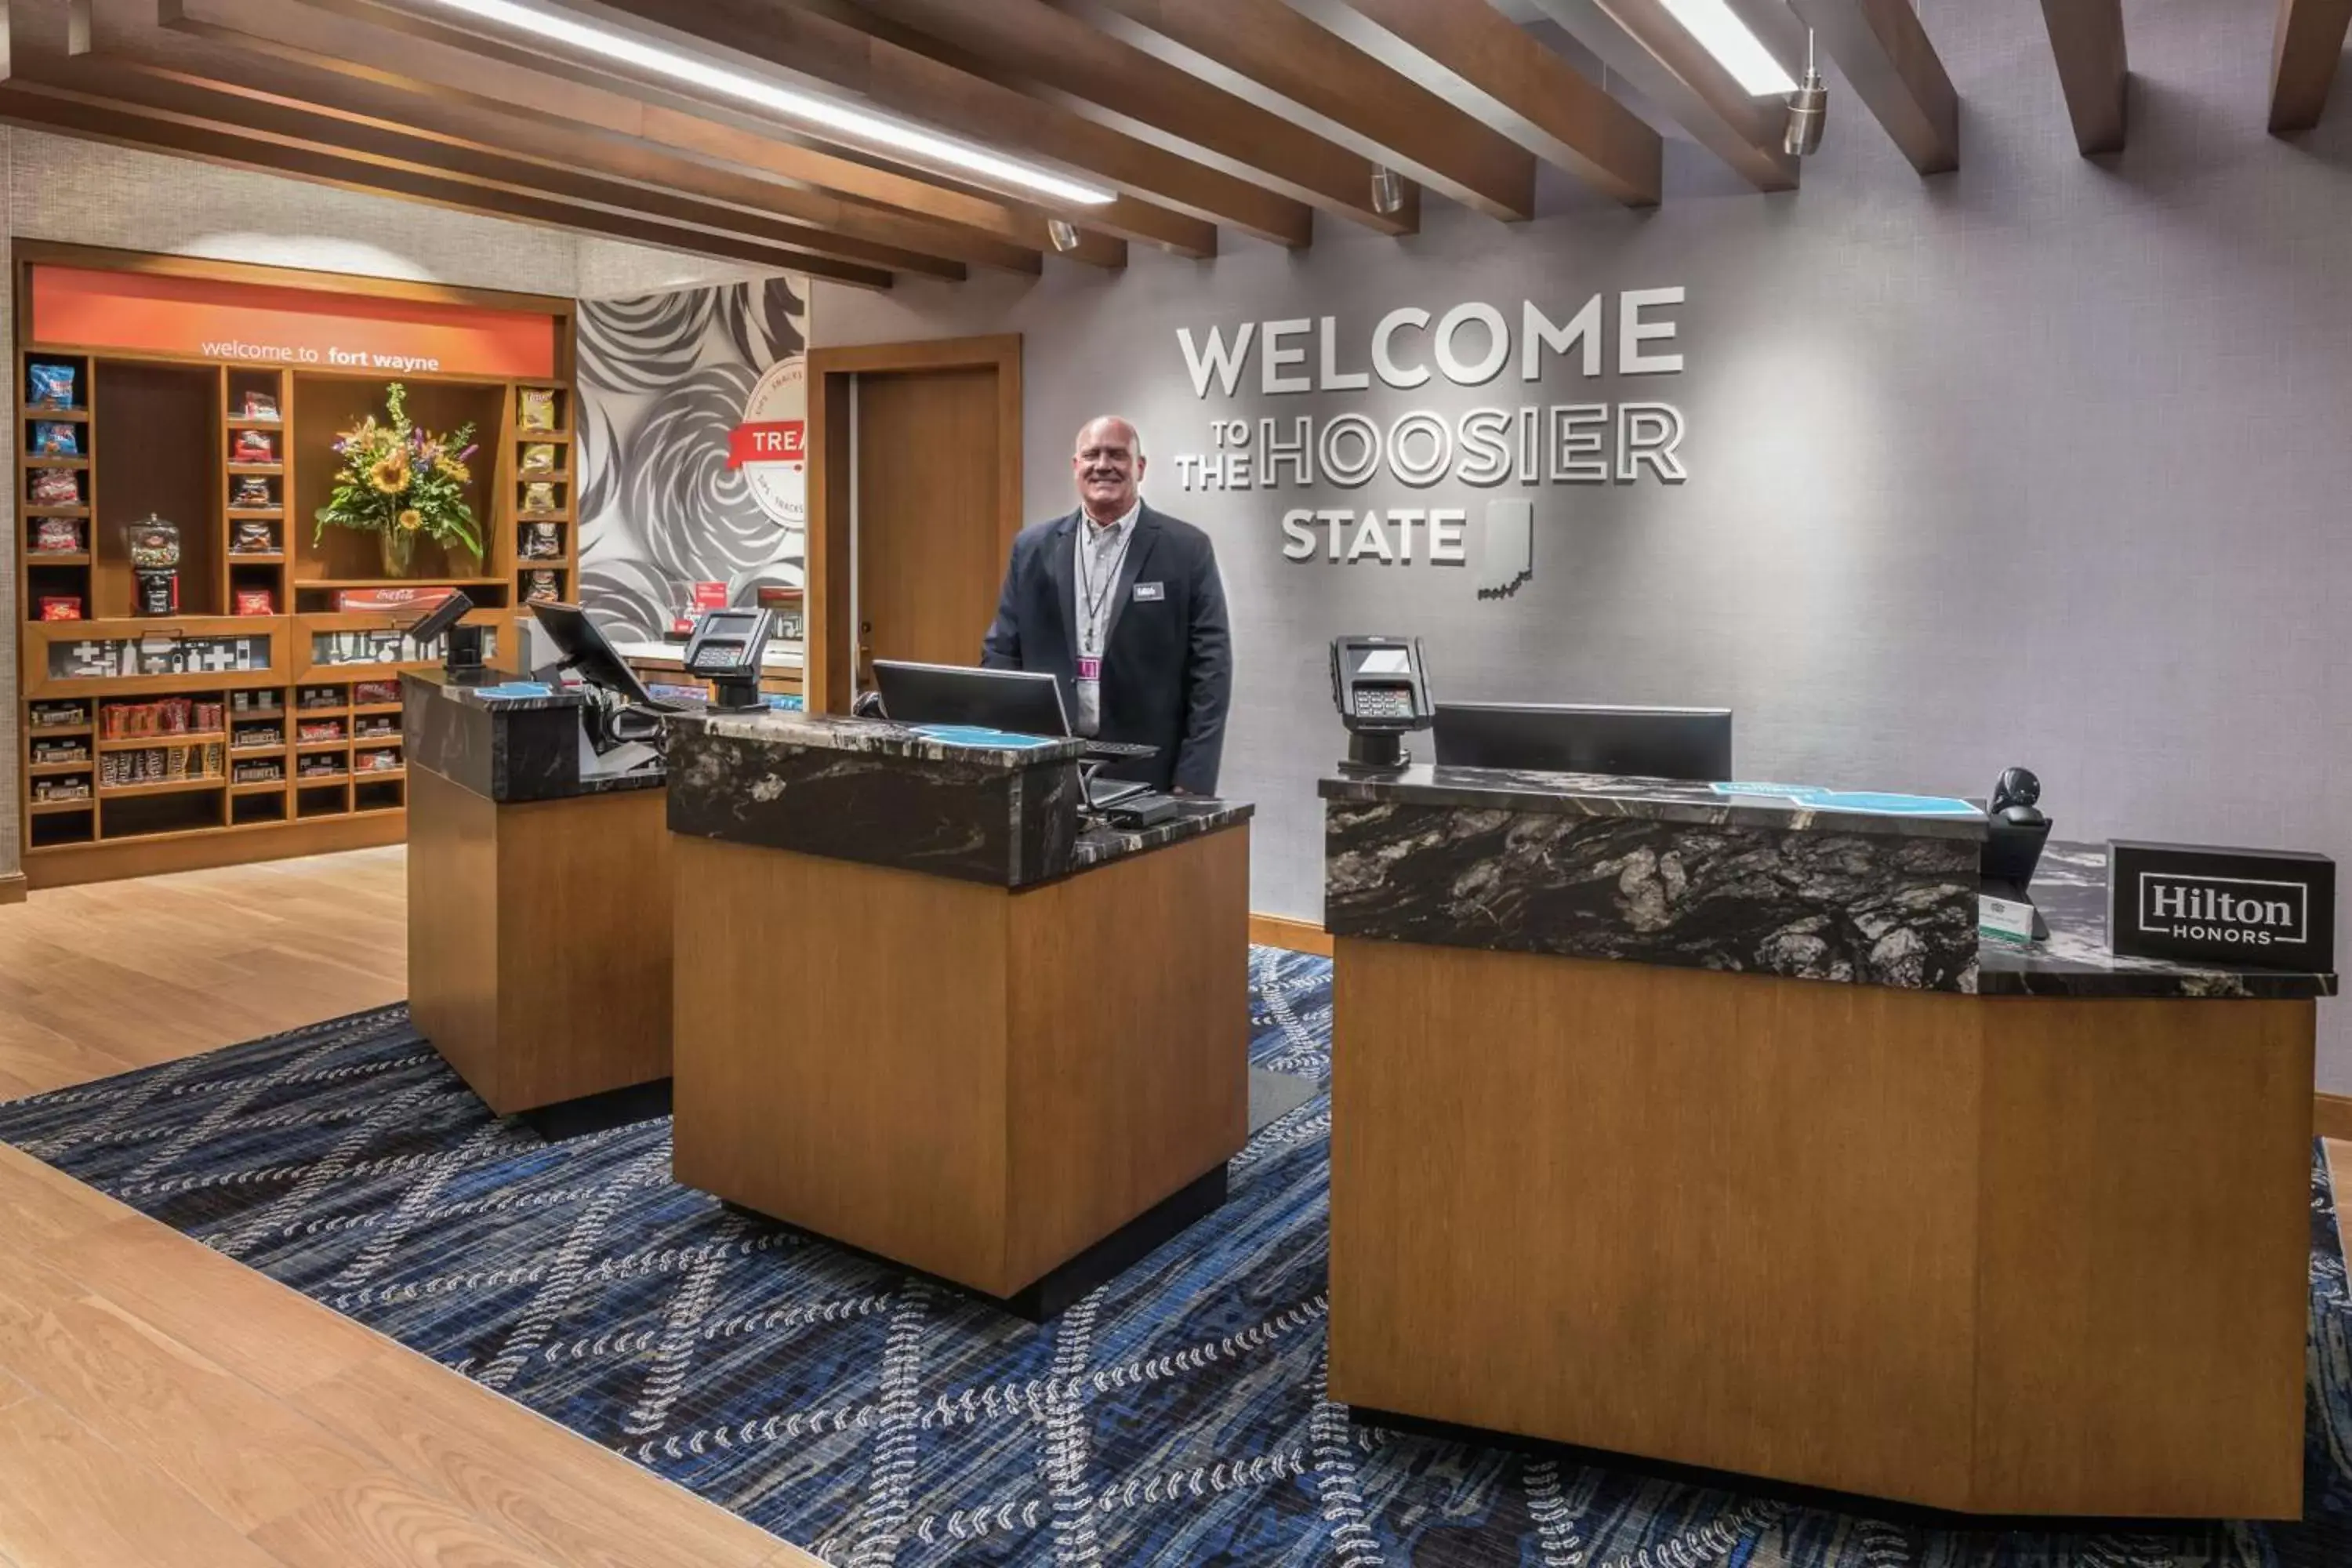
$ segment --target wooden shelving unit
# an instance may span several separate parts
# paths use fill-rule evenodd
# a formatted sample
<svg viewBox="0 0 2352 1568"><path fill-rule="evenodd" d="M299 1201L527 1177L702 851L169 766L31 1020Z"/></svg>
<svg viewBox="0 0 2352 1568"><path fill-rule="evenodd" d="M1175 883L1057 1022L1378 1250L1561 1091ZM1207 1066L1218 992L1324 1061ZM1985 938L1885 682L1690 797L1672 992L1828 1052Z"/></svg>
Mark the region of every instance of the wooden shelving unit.
<svg viewBox="0 0 2352 1568"><path fill-rule="evenodd" d="M576 489L575 395L570 385L555 383L517 383L509 414L514 433L509 451L501 454L502 464L511 465L515 558L514 603L522 606L536 600L576 601ZM528 404L538 403L542 393L552 416L549 422L533 421ZM530 462L538 455L551 455L552 462L541 467Z"/></svg>
<svg viewBox="0 0 2352 1568"><path fill-rule="evenodd" d="M419 610L344 610L341 598L354 590L460 586L478 606L467 619L492 628L493 659L512 655L528 563L520 562L522 446L545 442L561 453L555 483L565 597L572 594L572 384L403 373L414 419L431 429L477 423L472 497L488 558L451 560L427 544L409 577L384 577L373 536L305 526L332 484L332 433L382 405L390 373L236 364L38 340L27 302L32 267L61 260L138 270L140 258L25 243L17 255L18 387L37 363L74 369L73 407L21 407L17 418L18 536L14 555L20 590L18 800L27 879L37 887L396 841L405 835L406 773L395 689L400 671L435 666L399 633ZM179 525L182 541L178 613L139 617L124 531L150 511ZM116 733L112 710L181 701L221 705L222 723L206 733ZM525 432L517 427L522 386L552 392L560 430ZM75 501L32 502L34 475L46 468L73 476ZM41 454L33 437L41 420L71 426L75 452ZM548 300L561 365L572 359L569 302ZM76 550L37 552L44 519L71 525ZM106 784L110 768L180 768L180 775ZM338 739L301 743L303 721L336 719ZM78 619L41 620L43 600L71 601ZM348 279L352 294L408 288ZM239 433L268 434L268 461ZM36 755L68 741L79 748L71 757ZM257 270L222 265L222 276L244 279Z"/></svg>

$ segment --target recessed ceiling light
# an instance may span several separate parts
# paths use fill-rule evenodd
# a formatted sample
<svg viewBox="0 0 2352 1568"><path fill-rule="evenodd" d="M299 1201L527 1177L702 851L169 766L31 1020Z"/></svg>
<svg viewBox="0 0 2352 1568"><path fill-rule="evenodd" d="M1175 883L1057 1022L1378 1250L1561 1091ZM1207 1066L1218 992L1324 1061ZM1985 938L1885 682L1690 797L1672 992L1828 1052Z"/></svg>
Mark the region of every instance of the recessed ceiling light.
<svg viewBox="0 0 2352 1568"><path fill-rule="evenodd" d="M1099 205L1114 201L1115 193L908 124L725 68L714 62L668 49L648 40L507 0L435 0L444 7L530 34L706 92L722 94L777 114L1071 204Z"/></svg>
<svg viewBox="0 0 2352 1568"><path fill-rule="evenodd" d="M1752 96L1780 94L1795 90L1799 85L1724 0L1660 0L1666 10Z"/></svg>

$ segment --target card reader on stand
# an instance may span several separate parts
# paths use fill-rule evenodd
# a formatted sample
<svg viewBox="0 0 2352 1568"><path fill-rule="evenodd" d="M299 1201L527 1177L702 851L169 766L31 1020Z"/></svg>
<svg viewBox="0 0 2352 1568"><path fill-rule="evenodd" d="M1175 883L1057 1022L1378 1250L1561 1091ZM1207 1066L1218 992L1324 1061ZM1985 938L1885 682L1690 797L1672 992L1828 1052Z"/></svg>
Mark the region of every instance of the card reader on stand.
<svg viewBox="0 0 2352 1568"><path fill-rule="evenodd" d="M1411 758L1402 741L1405 734L1432 726L1434 712L1428 696L1418 637L1360 634L1336 637L1329 647L1333 700L1350 737L1349 756L1339 766L1347 773L1392 773L1403 768Z"/></svg>
<svg viewBox="0 0 2352 1568"><path fill-rule="evenodd" d="M451 684L469 685L481 684L487 677L484 652L485 626L461 624L463 616L476 606L466 594L453 589L434 609L406 628L406 636L420 649L437 638L445 638L444 670Z"/></svg>
<svg viewBox="0 0 2352 1568"><path fill-rule="evenodd" d="M682 663L688 674L711 682L713 692L710 708L730 711L761 709L765 703L760 687L763 653L772 630L773 612L766 609L725 608L706 610L700 616L686 650Z"/></svg>

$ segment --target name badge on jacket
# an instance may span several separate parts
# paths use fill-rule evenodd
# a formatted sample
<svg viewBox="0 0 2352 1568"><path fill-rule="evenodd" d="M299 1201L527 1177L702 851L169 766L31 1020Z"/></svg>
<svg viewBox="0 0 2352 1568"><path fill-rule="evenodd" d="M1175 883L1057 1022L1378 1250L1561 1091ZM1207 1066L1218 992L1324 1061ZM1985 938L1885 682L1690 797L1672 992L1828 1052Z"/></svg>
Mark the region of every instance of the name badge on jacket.
<svg viewBox="0 0 2352 1568"><path fill-rule="evenodd" d="M1133 598L1139 602L1164 601L1164 584L1160 582L1139 582L1134 584Z"/></svg>

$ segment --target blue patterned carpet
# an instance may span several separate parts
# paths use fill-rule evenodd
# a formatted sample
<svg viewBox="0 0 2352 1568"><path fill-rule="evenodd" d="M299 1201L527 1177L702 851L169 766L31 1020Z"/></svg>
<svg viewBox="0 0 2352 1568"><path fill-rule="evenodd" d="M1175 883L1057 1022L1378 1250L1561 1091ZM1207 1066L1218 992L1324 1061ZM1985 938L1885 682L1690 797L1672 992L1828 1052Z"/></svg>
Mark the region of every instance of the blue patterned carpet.
<svg viewBox="0 0 2352 1568"><path fill-rule="evenodd" d="M1322 1093L1261 1131L1234 1162L1229 1205L1049 1325L1032 1328L792 1231L747 1219L668 1181L668 1123L653 1121L554 1147L488 1115L393 1007L0 1108L1 1138L833 1561L874 1564L1325 1564L1428 1568L2151 1568L2161 1563L2343 1568L2352 1563L2352 1321L2324 1168L2314 1164L2307 1521L2292 1526L2224 1524L2162 1533L1953 1533L1538 1456L1358 1429L1323 1395L1328 1104ZM1259 1066L1324 1079L1329 1067L1329 968L1325 961L1261 949L1253 957L1253 1058Z"/></svg>

